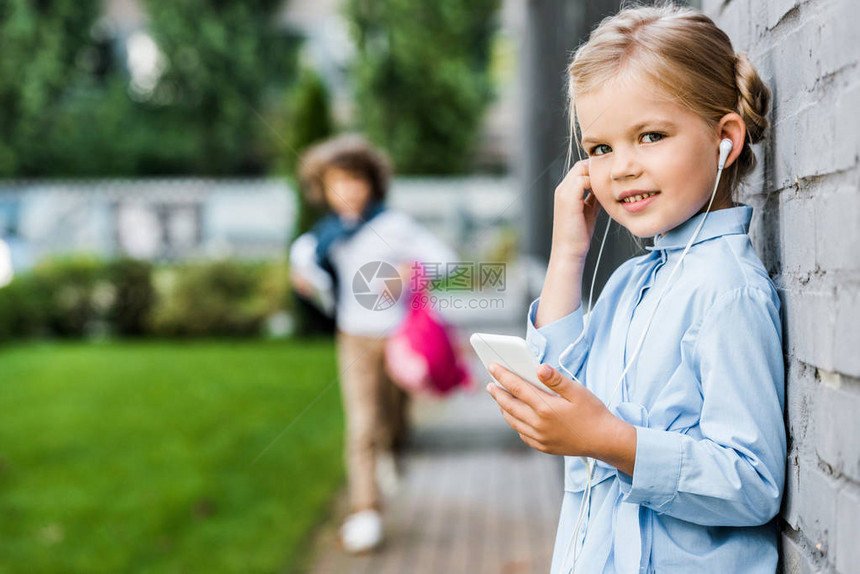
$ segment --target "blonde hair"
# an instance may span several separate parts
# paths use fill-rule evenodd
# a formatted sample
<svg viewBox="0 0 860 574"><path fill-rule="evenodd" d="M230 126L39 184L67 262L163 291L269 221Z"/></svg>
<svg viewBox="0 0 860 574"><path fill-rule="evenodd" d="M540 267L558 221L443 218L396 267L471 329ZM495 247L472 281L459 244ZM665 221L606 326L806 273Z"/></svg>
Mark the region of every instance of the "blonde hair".
<svg viewBox="0 0 860 574"><path fill-rule="evenodd" d="M570 134L567 168L571 165L573 139L580 153L579 137L576 133L575 99L617 78L635 78L649 81L673 101L702 118L708 126L714 129L725 114L736 111L746 123L746 141L738 158L725 171L715 200L716 204L735 200L739 184L756 166L756 157L750 145L762 140L769 125L766 118L771 100L771 91L761 79L745 53L735 53L729 38L709 17L696 9L665 2L653 6L635 5L624 7L616 15L605 18L591 33L587 42L577 49L568 67L569 90Z"/></svg>

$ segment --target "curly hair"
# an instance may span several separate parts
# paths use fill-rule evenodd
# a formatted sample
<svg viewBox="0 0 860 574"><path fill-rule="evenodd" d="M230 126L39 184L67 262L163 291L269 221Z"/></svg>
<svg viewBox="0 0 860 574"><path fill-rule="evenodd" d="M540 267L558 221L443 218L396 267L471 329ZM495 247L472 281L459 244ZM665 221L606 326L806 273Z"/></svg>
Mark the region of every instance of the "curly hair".
<svg viewBox="0 0 860 574"><path fill-rule="evenodd" d="M716 129L720 119L727 113L736 112L742 117L746 126L746 141L738 158L725 170L727 175L721 183L716 202L735 200L740 182L756 167L756 157L750 145L762 140L769 125L766 118L772 97L770 89L762 80L745 53L735 53L729 37L708 16L693 8L664 2L656 5L631 5L604 19L591 33L588 40L576 50L568 67L568 90L571 140L568 151L568 166L571 162L573 139L579 148L579 139L576 133L575 99L615 79L632 77L648 81L673 101L702 118L709 127Z"/></svg>
<svg viewBox="0 0 860 574"><path fill-rule="evenodd" d="M381 201L385 199L392 171L391 162L386 154L372 145L360 134L343 134L319 143L307 149L300 158L299 180L302 191L310 204L320 207L326 207L324 188L324 177L329 168L341 169L365 180L371 185L371 198Z"/></svg>

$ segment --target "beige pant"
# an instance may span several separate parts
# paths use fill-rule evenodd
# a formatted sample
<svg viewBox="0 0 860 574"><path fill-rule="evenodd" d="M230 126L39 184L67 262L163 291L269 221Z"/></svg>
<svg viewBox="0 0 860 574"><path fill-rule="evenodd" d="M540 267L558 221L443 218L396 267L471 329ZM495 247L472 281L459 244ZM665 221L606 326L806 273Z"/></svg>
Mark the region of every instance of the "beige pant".
<svg viewBox="0 0 860 574"><path fill-rule="evenodd" d="M336 337L341 393L346 421L345 458L349 491L350 505L354 511L381 506L375 480L375 464L377 455L381 452L390 452L405 435L407 423L408 395L391 381L384 369L384 353L385 337L376 338L348 334L337 330Z"/></svg>

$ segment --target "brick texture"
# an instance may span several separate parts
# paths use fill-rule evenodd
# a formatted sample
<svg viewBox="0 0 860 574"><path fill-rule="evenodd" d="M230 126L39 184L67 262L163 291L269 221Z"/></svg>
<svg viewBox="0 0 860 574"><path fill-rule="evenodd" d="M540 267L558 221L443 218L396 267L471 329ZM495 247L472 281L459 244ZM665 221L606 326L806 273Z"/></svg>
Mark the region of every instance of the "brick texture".
<svg viewBox="0 0 860 574"><path fill-rule="evenodd" d="M851 0L703 0L702 8L731 38L736 52L745 51L774 94L769 139L754 147L759 163L740 199L757 209L749 235L778 288L783 307L786 378L786 424L790 439L785 494L781 516L781 570L786 573L829 572L844 574L860 571L860 400L860 174L860 40L856 31L857 3Z"/></svg>

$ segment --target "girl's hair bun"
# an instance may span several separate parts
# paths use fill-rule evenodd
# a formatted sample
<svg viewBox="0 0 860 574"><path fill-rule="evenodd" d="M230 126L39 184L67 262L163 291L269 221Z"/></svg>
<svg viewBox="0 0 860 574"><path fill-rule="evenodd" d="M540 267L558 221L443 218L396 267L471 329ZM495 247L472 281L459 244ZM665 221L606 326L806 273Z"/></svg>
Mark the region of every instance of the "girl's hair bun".
<svg viewBox="0 0 860 574"><path fill-rule="evenodd" d="M763 82L745 53L741 52L736 54L735 65L735 79L739 95L737 106L738 112L743 118L746 124L749 141L754 144L762 140L769 124L766 116L769 110L772 97L769 87Z"/></svg>

